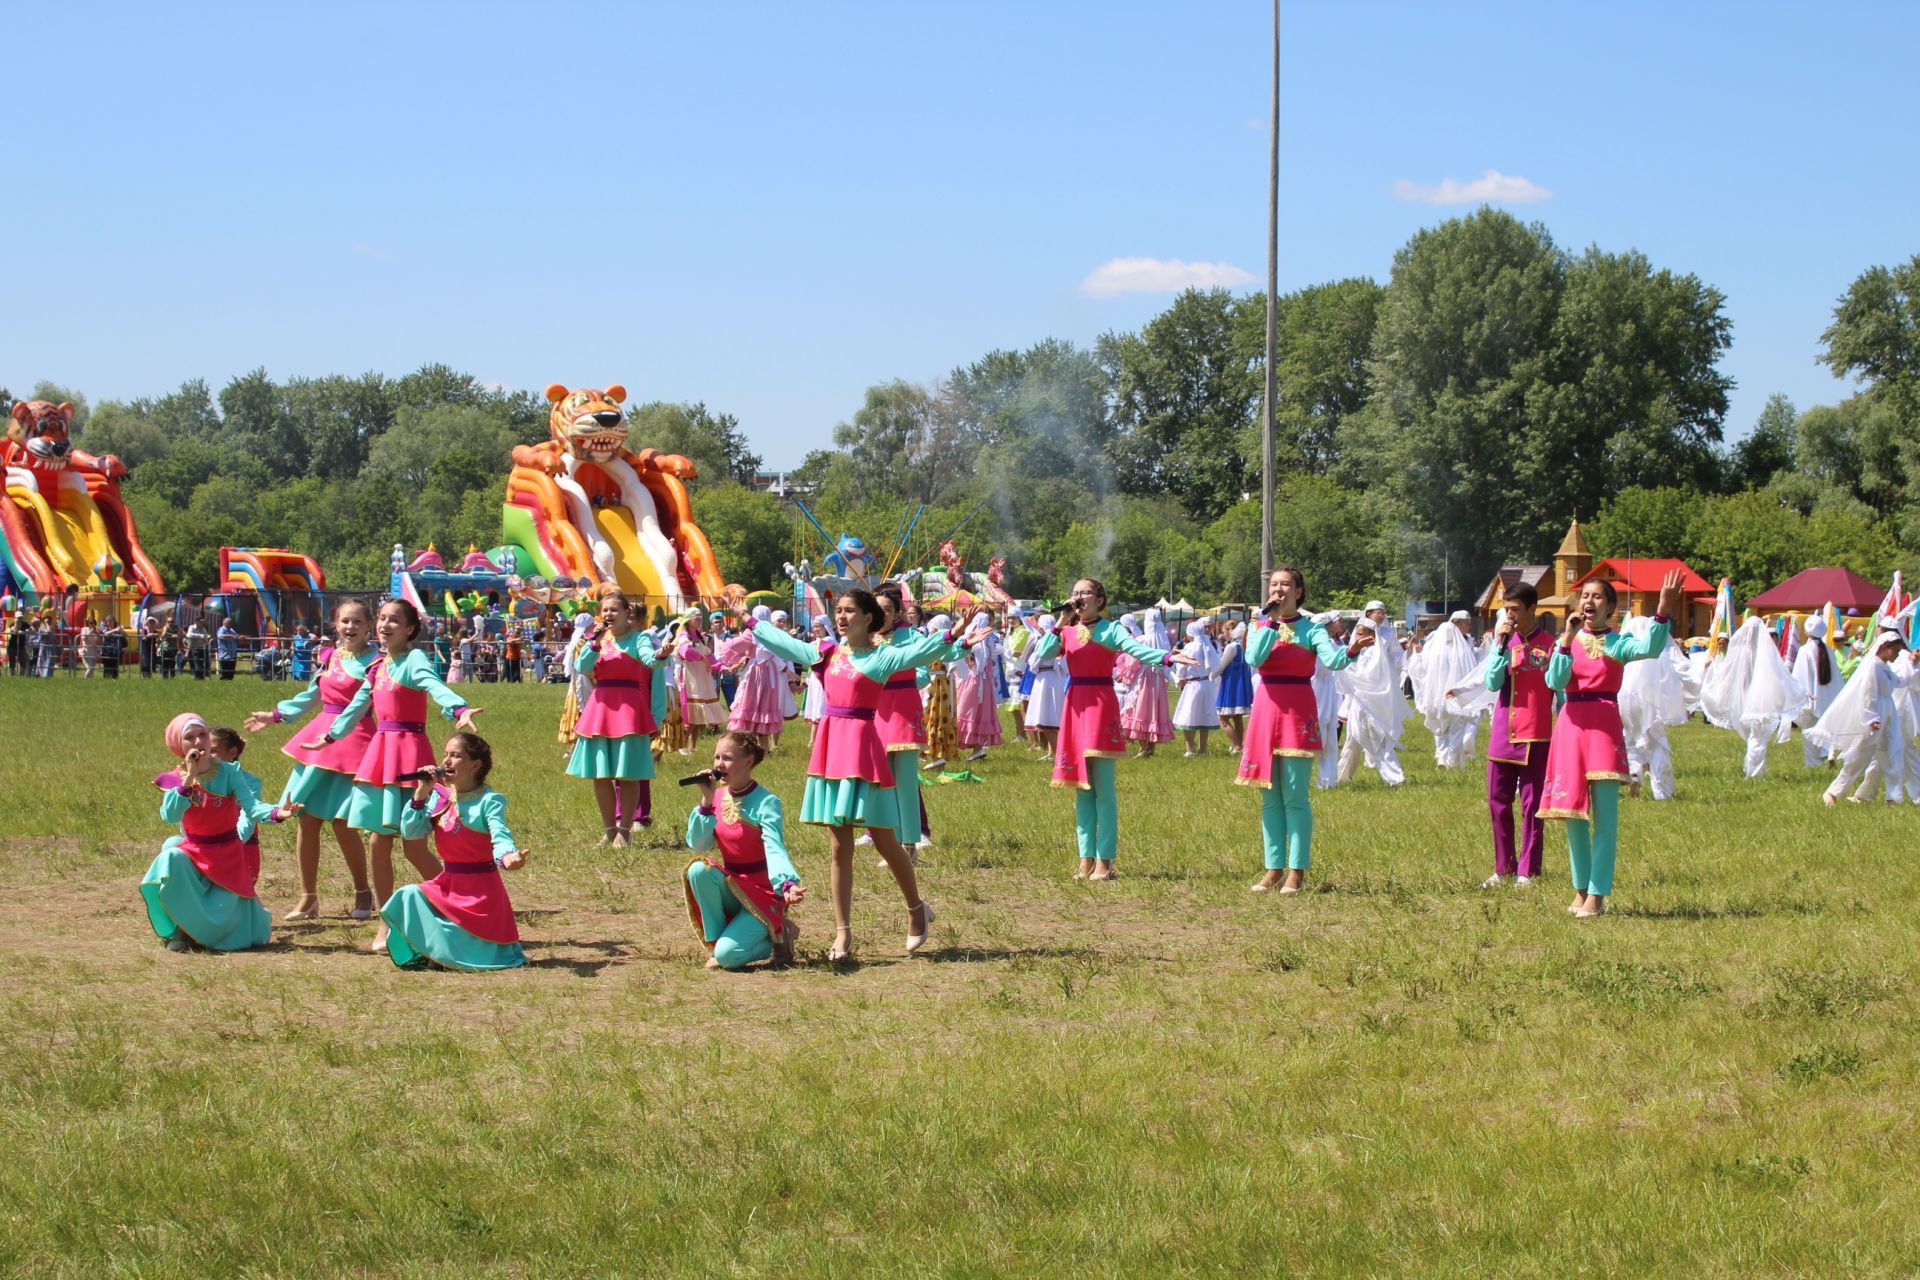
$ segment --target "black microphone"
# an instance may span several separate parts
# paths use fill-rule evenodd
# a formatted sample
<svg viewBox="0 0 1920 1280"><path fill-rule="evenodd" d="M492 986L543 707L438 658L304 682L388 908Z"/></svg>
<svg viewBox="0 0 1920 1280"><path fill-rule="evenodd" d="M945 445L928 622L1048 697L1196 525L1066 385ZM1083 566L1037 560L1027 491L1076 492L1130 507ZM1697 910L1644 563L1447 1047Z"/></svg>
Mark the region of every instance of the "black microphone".
<svg viewBox="0 0 1920 1280"><path fill-rule="evenodd" d="M716 781L718 776L713 770L707 770L679 780L678 785L682 787L695 786Z"/></svg>
<svg viewBox="0 0 1920 1280"><path fill-rule="evenodd" d="M396 781L403 782L436 781L441 779L442 771L437 766L416 770L398 775Z"/></svg>

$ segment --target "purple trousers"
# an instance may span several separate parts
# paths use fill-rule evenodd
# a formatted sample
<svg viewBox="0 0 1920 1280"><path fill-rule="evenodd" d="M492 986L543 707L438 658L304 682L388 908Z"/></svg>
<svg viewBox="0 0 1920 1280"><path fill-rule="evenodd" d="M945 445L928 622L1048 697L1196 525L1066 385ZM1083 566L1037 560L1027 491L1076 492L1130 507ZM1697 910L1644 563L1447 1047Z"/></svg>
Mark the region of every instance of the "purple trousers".
<svg viewBox="0 0 1920 1280"><path fill-rule="evenodd" d="M1541 873L1544 839L1544 824L1538 813L1546 772L1548 742L1509 745L1505 748L1515 756L1525 751L1526 764L1488 759L1487 796L1490 810L1496 874L1536 877ZM1519 801L1521 837L1520 852L1516 860L1513 812L1516 793Z"/></svg>

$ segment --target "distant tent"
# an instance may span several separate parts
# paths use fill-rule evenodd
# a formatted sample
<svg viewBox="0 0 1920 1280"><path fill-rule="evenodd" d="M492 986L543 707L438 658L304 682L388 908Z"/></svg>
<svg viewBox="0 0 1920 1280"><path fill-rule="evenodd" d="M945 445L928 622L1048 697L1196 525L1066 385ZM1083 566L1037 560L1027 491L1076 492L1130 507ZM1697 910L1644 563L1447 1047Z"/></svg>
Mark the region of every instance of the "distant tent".
<svg viewBox="0 0 1920 1280"><path fill-rule="evenodd" d="M1759 613L1788 612L1812 613L1831 600L1840 610L1857 609L1864 614L1878 607L1886 591L1845 568L1829 567L1807 569L1747 601L1746 608Z"/></svg>
<svg viewBox="0 0 1920 1280"><path fill-rule="evenodd" d="M1158 608L1166 621L1171 622L1192 620L1196 615L1195 607L1183 597L1178 602L1170 602L1163 597L1153 606Z"/></svg>

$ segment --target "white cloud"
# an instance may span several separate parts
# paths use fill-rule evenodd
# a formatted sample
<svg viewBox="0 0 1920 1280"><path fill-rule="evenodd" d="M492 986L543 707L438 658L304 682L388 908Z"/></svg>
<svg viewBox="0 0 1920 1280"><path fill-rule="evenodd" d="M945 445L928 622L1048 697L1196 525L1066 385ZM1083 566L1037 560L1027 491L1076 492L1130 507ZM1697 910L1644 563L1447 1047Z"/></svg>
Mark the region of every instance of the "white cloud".
<svg viewBox="0 0 1920 1280"><path fill-rule="evenodd" d="M1417 184L1404 179L1397 181L1392 190L1395 199L1438 205L1490 203L1515 204L1531 203L1552 199L1553 193L1523 177L1503 174L1490 168L1478 179L1465 182L1449 178L1435 185Z"/></svg>
<svg viewBox="0 0 1920 1280"><path fill-rule="evenodd" d="M1094 297L1108 297L1126 293L1177 293L1189 288L1231 287L1252 282L1255 278L1252 274L1229 263L1186 262L1178 259L1163 260L1144 257L1112 259L1098 267L1081 282L1081 292Z"/></svg>

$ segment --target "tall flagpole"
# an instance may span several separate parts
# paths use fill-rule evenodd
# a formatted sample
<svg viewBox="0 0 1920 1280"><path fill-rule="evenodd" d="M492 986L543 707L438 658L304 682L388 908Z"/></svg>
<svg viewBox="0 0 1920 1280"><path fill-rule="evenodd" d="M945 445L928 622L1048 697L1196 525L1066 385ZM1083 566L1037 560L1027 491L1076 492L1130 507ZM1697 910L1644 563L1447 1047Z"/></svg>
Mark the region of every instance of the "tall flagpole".
<svg viewBox="0 0 1920 1280"><path fill-rule="evenodd" d="M1266 576L1272 572L1274 559L1275 453L1275 420L1277 393L1276 351L1277 341L1277 237L1280 97L1280 0L1273 0L1273 55L1270 139L1269 224L1265 339L1264 344L1264 391L1262 417L1262 580L1258 588L1260 600L1265 598Z"/></svg>

